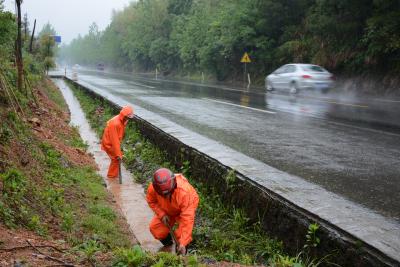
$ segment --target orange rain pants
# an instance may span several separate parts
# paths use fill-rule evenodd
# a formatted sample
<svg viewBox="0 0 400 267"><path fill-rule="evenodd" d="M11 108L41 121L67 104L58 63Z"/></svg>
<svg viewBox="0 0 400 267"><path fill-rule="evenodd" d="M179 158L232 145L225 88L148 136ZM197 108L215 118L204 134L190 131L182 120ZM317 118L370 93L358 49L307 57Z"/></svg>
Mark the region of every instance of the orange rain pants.
<svg viewBox="0 0 400 267"><path fill-rule="evenodd" d="M180 245L187 246L192 240L192 233L194 222L195 212L199 202L199 198L196 191L182 174L175 174L177 186L173 192L170 200L158 194L154 189L153 185L151 183L148 189L146 198L150 208L156 213L152 220L149 227L152 234L156 239L161 240L166 238L169 232L168 227L163 224L161 220L165 215L169 216L171 229L175 223L178 223L178 227L174 233Z"/></svg>
<svg viewBox="0 0 400 267"><path fill-rule="evenodd" d="M128 106L123 107L119 114L114 117L108 121L102 137L101 148L103 150L107 153L111 160L108 171L107 177L112 178L118 177L119 173L119 166L118 157L122 159L121 143L124 136L125 128L128 121L126 118L129 114L133 114L133 109Z"/></svg>

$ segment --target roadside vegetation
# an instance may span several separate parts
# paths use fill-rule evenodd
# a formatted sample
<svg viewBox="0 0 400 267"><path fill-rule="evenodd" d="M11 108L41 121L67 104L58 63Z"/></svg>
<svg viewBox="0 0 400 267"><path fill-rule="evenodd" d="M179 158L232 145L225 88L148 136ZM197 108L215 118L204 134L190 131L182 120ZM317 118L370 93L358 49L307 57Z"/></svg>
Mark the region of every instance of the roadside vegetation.
<svg viewBox="0 0 400 267"><path fill-rule="evenodd" d="M141 136L134 123L129 123L126 129L123 146L124 156L124 162L133 174L137 182L142 183L145 191L150 181L153 172L161 166L169 168L176 172L182 172L196 188L200 196L200 204L198 210L193 234L194 240L188 249L192 262L194 254L199 262L210 263L217 261L233 262L248 265L288 266L317 266L322 263L328 264L327 258L319 260L311 257L313 248L319 245L317 225L311 225L308 234L305 238L307 245L296 256L290 256L284 253L284 244L267 236L258 223L251 223L242 210L224 204L219 196L213 192L209 192L205 186L191 178L190 171L190 162L185 162L180 169L176 169L167 159L166 154L150 142ZM100 138L107 120L116 115L110 106L106 104L101 100L92 97L82 90L69 83L80 103L91 125ZM129 254L140 254L139 252L130 250ZM226 178L228 183L231 178L229 173Z"/></svg>
<svg viewBox="0 0 400 267"><path fill-rule="evenodd" d="M244 52L248 52L252 61L248 66L249 72L261 81L265 75L283 64L301 62L321 65L335 73L342 73L348 76L359 74L377 74L395 77L400 67L400 34L398 30L400 26L400 6L397 0L334 1L328 0L302 0L298 1L266 0L249 1L245 0L145 0L133 2L121 11L114 12L111 23L104 31L100 31L95 23L91 26L87 35L74 39L71 44L62 48L61 57L71 64L95 65L99 62L105 63L108 67L128 71L154 71L157 67L159 72L200 77L202 72L208 77L223 80L243 76L243 65L240 60Z"/></svg>
<svg viewBox="0 0 400 267"><path fill-rule="evenodd" d="M135 242L123 217L116 211L110 196L102 184L102 179L96 172L96 168L93 158L86 153L86 145L79 136L77 129L69 126L69 113L60 91L46 78L45 73L54 64L53 57L55 50L54 42L50 35L54 32L48 23L33 41L31 50L29 44L29 29L23 30L23 76L21 87L18 86L18 73L15 63L14 46L16 42L17 28L15 16L9 12L4 12L0 0L0 167L0 266L42 266L57 265L110 266L116 259L114 251L123 248L130 248Z"/></svg>

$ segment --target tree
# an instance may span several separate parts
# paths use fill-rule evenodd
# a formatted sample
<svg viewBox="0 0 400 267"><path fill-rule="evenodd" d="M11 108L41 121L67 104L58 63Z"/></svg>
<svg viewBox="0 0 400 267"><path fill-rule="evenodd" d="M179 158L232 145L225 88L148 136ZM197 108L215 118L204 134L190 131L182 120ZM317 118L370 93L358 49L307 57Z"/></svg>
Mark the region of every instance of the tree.
<svg viewBox="0 0 400 267"><path fill-rule="evenodd" d="M9 12L4 12L2 5L3 1L0 1L0 63L10 62L10 58L13 53L15 43L17 28L15 22L15 18L13 14Z"/></svg>
<svg viewBox="0 0 400 267"><path fill-rule="evenodd" d="M16 59L18 75L17 82L17 88L22 91L23 83L23 66L22 49L21 28L21 8L22 0L16 0L17 10L17 30L16 51Z"/></svg>
<svg viewBox="0 0 400 267"><path fill-rule="evenodd" d="M22 29L24 33L24 34L23 38L24 42L29 38L29 24L28 15L29 14L25 13L23 19L22 25Z"/></svg>
<svg viewBox="0 0 400 267"><path fill-rule="evenodd" d="M367 47L366 58L365 63L370 64L375 64L380 67L384 72L391 69L399 71L400 69L400 35L399 31L400 27L400 6L399 1L393 0L374 0L374 9L373 14L367 21L367 25L363 40Z"/></svg>
<svg viewBox="0 0 400 267"><path fill-rule="evenodd" d="M39 34L39 57L43 63L46 73L48 73L48 70L55 65L54 59L56 46L54 39L55 34L56 36L56 32L55 30L50 23L46 23L43 27Z"/></svg>

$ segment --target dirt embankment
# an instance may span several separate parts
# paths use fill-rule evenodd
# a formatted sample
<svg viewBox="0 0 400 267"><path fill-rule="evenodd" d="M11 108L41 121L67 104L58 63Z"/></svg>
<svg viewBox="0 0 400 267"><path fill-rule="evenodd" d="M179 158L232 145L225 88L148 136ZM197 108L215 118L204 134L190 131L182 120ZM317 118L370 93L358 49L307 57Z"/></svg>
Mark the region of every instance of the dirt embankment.
<svg viewBox="0 0 400 267"><path fill-rule="evenodd" d="M111 197L101 185L101 179L95 175L96 166L93 157L85 152L85 144L81 141L77 129L69 126L70 115L57 88L48 80L44 80L34 91L37 101L28 100L23 111L16 115L12 111L12 107L0 106L0 118L2 122L0 133L0 266L52 266L59 265L92 266L97 262L104 263L100 266L105 266L112 261L112 244L118 236L123 236L129 241L124 241L125 248L136 243L129 231L129 227L115 206ZM90 213L90 209L103 212L112 223L111 228L118 228L113 236L95 231L99 220ZM92 243L94 253L90 251ZM85 175L89 177L87 181Z"/></svg>

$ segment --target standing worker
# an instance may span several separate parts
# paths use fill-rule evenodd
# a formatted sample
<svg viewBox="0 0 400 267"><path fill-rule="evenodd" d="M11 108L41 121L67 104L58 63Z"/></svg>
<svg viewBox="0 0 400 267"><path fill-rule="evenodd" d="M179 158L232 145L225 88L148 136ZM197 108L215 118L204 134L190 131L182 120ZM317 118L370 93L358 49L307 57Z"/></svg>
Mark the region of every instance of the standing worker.
<svg viewBox="0 0 400 267"><path fill-rule="evenodd" d="M149 185L146 198L149 205L155 214L150 224L150 230L153 236L161 242L165 246L172 245L173 241L170 232L174 225L178 222L178 226L174 233L177 243L177 249L179 254L186 255L186 247L192 240L192 233L194 222L195 212L199 202L198 194L194 188L182 174L174 174L169 169L161 168L156 171L153 176L152 183Z"/></svg>
<svg viewBox="0 0 400 267"><path fill-rule="evenodd" d="M114 117L108 121L102 137L101 148L103 150L107 153L111 160L107 175L108 178L117 178L119 175L119 162L123 156L121 149L121 143L124 136L125 128L127 124L129 119L133 118L134 116L133 108L129 106L124 106L119 114Z"/></svg>

